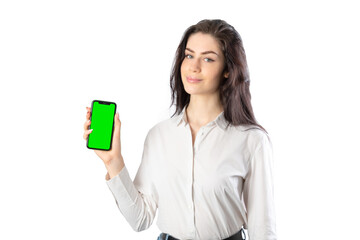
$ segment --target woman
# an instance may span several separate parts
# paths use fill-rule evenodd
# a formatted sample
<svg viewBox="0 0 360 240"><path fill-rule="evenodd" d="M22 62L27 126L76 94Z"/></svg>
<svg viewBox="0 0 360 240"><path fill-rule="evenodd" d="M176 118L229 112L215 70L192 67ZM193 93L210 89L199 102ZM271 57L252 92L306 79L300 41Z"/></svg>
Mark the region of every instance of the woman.
<svg viewBox="0 0 360 240"><path fill-rule="evenodd" d="M157 124L149 130L145 140L142 160L134 181L130 178L121 154L120 131L121 124L118 112L115 117L114 137L111 152L94 150L104 162L108 172L106 177L107 183L116 200L119 209L136 232L146 229L151 225L158 209L158 227L163 232L157 239L243 239L243 228L248 229L250 240L276 240L273 194L273 179L272 146L265 129L256 122L251 105L249 87L249 76L245 54L240 36L232 26L221 20L203 20L187 29L178 47L171 76L172 104L176 104L176 111L172 117ZM89 120L84 124L84 140L91 133ZM87 120L91 117L88 107Z"/></svg>

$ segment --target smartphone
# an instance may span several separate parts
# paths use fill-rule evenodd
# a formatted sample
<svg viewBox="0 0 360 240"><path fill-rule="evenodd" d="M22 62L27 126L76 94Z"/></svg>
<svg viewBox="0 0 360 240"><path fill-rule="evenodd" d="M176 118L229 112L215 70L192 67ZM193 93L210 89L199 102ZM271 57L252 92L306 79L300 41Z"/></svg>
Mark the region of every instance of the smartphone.
<svg viewBox="0 0 360 240"><path fill-rule="evenodd" d="M92 106L90 119L91 123L89 128L94 130L89 134L87 142L87 148L92 149L104 150L107 151L111 149L114 127L114 119L116 111L116 103L112 102L97 100L92 101Z"/></svg>

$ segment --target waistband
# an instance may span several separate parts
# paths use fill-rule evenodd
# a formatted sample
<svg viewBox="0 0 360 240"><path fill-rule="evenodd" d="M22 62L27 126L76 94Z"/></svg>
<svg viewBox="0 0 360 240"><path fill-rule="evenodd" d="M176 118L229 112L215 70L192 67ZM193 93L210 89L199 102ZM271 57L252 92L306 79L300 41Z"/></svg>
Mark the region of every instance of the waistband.
<svg viewBox="0 0 360 240"><path fill-rule="evenodd" d="M246 235L243 228L241 228L241 230L237 233L233 235L228 238L222 240L246 240ZM165 233L161 233L159 237L158 236L157 240L180 240L176 238L175 238L170 235Z"/></svg>

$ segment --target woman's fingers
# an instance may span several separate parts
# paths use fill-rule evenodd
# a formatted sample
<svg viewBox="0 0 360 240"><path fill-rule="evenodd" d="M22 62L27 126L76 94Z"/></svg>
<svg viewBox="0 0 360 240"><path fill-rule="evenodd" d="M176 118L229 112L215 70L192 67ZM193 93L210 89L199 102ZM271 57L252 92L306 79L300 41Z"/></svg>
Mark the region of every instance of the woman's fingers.
<svg viewBox="0 0 360 240"><path fill-rule="evenodd" d="M89 137L88 136L92 131L92 129L89 129L90 123L91 125L90 116L91 112L91 108L87 107L86 106L87 111L86 118L86 122L84 124L84 133L83 137L85 140Z"/></svg>
<svg viewBox="0 0 360 240"><path fill-rule="evenodd" d="M88 130L88 128L90 124L90 120L91 108L87 107L86 106L87 112L86 117L86 121L84 125L84 130Z"/></svg>
<svg viewBox="0 0 360 240"><path fill-rule="evenodd" d="M94 129L88 129L90 130L86 130L84 133L83 137L86 141L89 135L92 131Z"/></svg>
<svg viewBox="0 0 360 240"><path fill-rule="evenodd" d="M86 117L87 121L88 120L90 119L91 109L92 108L86 107L87 112Z"/></svg>
<svg viewBox="0 0 360 240"><path fill-rule="evenodd" d="M84 130L88 130L91 123L90 119L89 121L88 119L84 124Z"/></svg>

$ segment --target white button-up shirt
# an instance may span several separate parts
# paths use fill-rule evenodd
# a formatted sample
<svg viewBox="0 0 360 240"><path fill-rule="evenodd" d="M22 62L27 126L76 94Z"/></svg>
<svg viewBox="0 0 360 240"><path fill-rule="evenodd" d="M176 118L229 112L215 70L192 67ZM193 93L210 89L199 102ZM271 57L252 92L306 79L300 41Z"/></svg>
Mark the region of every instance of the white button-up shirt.
<svg viewBox="0 0 360 240"><path fill-rule="evenodd" d="M250 240L276 240L273 182L273 163L271 142L267 134L263 130L241 126L228 125L223 112L218 115L215 120L200 128L198 132L193 147L191 130L187 120L185 107L181 114L160 122L150 129L145 140L142 160L134 181L130 178L126 167L116 176L111 179L107 176L106 181L115 199L119 209L134 230L139 231L147 229L152 223L158 209L157 225L162 232L167 233L178 239L192 239L213 240L224 239L238 232L243 225L247 229Z"/></svg>

